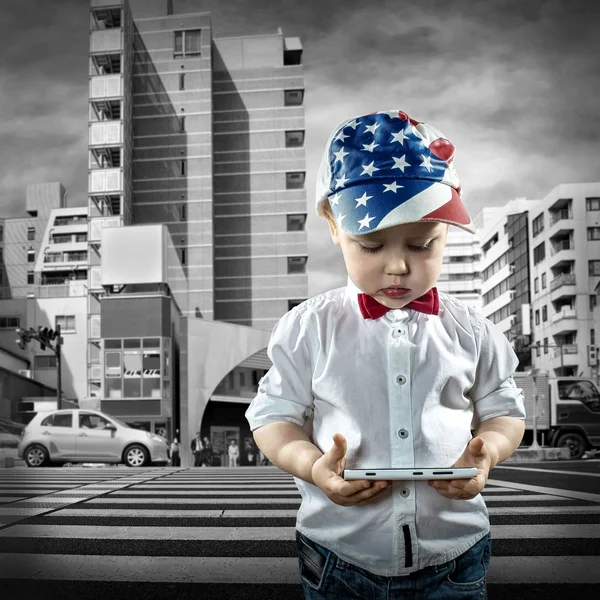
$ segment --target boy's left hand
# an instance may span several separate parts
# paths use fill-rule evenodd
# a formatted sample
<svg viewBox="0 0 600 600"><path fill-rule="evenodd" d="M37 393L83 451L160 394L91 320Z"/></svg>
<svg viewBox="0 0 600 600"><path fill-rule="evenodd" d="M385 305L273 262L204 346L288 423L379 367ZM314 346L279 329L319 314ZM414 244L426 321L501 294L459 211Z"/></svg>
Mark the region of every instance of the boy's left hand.
<svg viewBox="0 0 600 600"><path fill-rule="evenodd" d="M483 489L487 481L492 462L490 453L481 437L474 437L469 443L462 455L452 467L476 467L478 471L476 477L469 479L441 480L431 480L428 482L429 486L436 488L439 493L448 498L453 499L471 499L478 495Z"/></svg>

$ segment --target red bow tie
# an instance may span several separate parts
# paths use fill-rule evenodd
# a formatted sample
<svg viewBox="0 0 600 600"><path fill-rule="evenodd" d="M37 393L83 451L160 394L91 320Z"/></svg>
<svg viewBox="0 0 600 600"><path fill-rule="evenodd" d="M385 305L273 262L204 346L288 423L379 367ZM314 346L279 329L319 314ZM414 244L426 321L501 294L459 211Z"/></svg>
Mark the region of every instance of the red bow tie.
<svg viewBox="0 0 600 600"><path fill-rule="evenodd" d="M437 315L439 311L439 300L437 288L433 287L424 295L410 302L402 308L412 309L427 314L433 314ZM358 293L358 303L362 316L366 319L377 319L387 313L391 309L383 305L371 296L363 293Z"/></svg>

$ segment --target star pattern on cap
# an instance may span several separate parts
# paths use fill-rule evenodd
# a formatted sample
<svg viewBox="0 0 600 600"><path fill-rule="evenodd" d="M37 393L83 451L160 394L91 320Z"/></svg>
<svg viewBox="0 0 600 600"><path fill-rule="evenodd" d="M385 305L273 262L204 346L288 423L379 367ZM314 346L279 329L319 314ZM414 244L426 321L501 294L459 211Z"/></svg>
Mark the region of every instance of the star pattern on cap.
<svg viewBox="0 0 600 600"><path fill-rule="evenodd" d="M350 136L344 134L342 129L334 139L336 141L343 141Z"/></svg>
<svg viewBox="0 0 600 600"><path fill-rule="evenodd" d="M336 156L335 162L339 161L343 163L343 158L349 154L348 152L344 152L344 147L342 147L339 151L335 152L334 151L335 158Z"/></svg>
<svg viewBox="0 0 600 600"><path fill-rule="evenodd" d="M365 131L365 132L369 132L373 134L375 134L376 130L380 127L379 123L376 122L369 126L366 126Z"/></svg>
<svg viewBox="0 0 600 600"><path fill-rule="evenodd" d="M370 228L370 222L376 218L374 217L369 217L369 216L368 212L365 217L357 222L361 225L359 229L362 229L364 227Z"/></svg>
<svg viewBox="0 0 600 600"><path fill-rule="evenodd" d="M396 193L399 188L403 188L405 186L398 185L396 181L391 182L393 183L388 184L384 184L384 191L383 193L390 191Z"/></svg>
<svg viewBox="0 0 600 600"><path fill-rule="evenodd" d="M341 196L339 193L336 194L329 198L330 204L336 205L339 205L339 200Z"/></svg>
<svg viewBox="0 0 600 600"><path fill-rule="evenodd" d="M430 172L431 172L432 166L430 157L423 155L422 156L422 162L420 166L425 168Z"/></svg>
<svg viewBox="0 0 600 600"><path fill-rule="evenodd" d="M394 161L394 165L391 169L400 169L404 173L405 166L406 167L411 166L405 159L405 155L401 156L403 157L398 158L396 157L392 157Z"/></svg>
<svg viewBox="0 0 600 600"><path fill-rule="evenodd" d="M403 144L404 140L409 140L408 136L405 135L405 131L402 129L396 133L392 133L392 137L391 142L397 142L401 144Z"/></svg>
<svg viewBox="0 0 600 600"><path fill-rule="evenodd" d="M370 144L363 144L363 148L364 150L369 152L373 152L375 148L379 146L379 144L376 144L374 141Z"/></svg>
<svg viewBox="0 0 600 600"><path fill-rule="evenodd" d="M366 207L367 201L372 198L372 196L368 196L365 192L361 197L356 199L356 208L361 205Z"/></svg>
<svg viewBox="0 0 600 600"><path fill-rule="evenodd" d="M335 180L336 182L336 188L339 188L344 187L345 184L348 180L349 179L345 177L345 174L342 174L342 177Z"/></svg>
<svg viewBox="0 0 600 600"><path fill-rule="evenodd" d="M362 165L363 170L361 174L367 174L372 177L373 173L380 170L379 168L374 166L374 162L373 160L370 164L366 165Z"/></svg>

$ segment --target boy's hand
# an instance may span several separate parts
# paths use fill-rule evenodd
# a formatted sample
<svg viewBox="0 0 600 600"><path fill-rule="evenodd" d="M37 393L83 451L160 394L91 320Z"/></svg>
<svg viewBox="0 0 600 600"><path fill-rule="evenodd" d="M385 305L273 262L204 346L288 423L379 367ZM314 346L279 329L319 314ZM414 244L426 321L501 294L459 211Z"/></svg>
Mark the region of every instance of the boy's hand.
<svg viewBox="0 0 600 600"><path fill-rule="evenodd" d="M345 456L347 448L346 438L337 432L333 437L334 444L331 449L314 462L312 469L312 480L329 498L332 502L344 506L362 505L372 500L384 489L388 486L388 482L384 481L373 482L366 480L347 481L343 479L343 473L345 466Z"/></svg>
<svg viewBox="0 0 600 600"><path fill-rule="evenodd" d="M476 467L478 471L476 477L469 479L443 480L431 480L427 483L436 489L439 493L448 498L455 499L471 499L478 495L484 488L487 481L492 462L489 450L485 445L484 440L480 437L474 437L469 443L462 455L452 467Z"/></svg>

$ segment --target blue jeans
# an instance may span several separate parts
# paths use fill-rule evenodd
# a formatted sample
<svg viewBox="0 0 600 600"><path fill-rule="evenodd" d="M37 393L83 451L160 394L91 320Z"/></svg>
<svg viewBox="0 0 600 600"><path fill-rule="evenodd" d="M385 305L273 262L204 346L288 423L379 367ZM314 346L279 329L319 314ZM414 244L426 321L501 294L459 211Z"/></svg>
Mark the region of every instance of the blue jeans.
<svg viewBox="0 0 600 600"><path fill-rule="evenodd" d="M443 564L427 567L406 576L397 576L389 577L377 575L344 561L332 552L296 531L296 540L298 549L301 580L306 600L348 600L352 599L369 600L417 599L424 600L483 600L487 599L486 584L486 575L491 555L491 542L489 534L460 556Z"/></svg>

